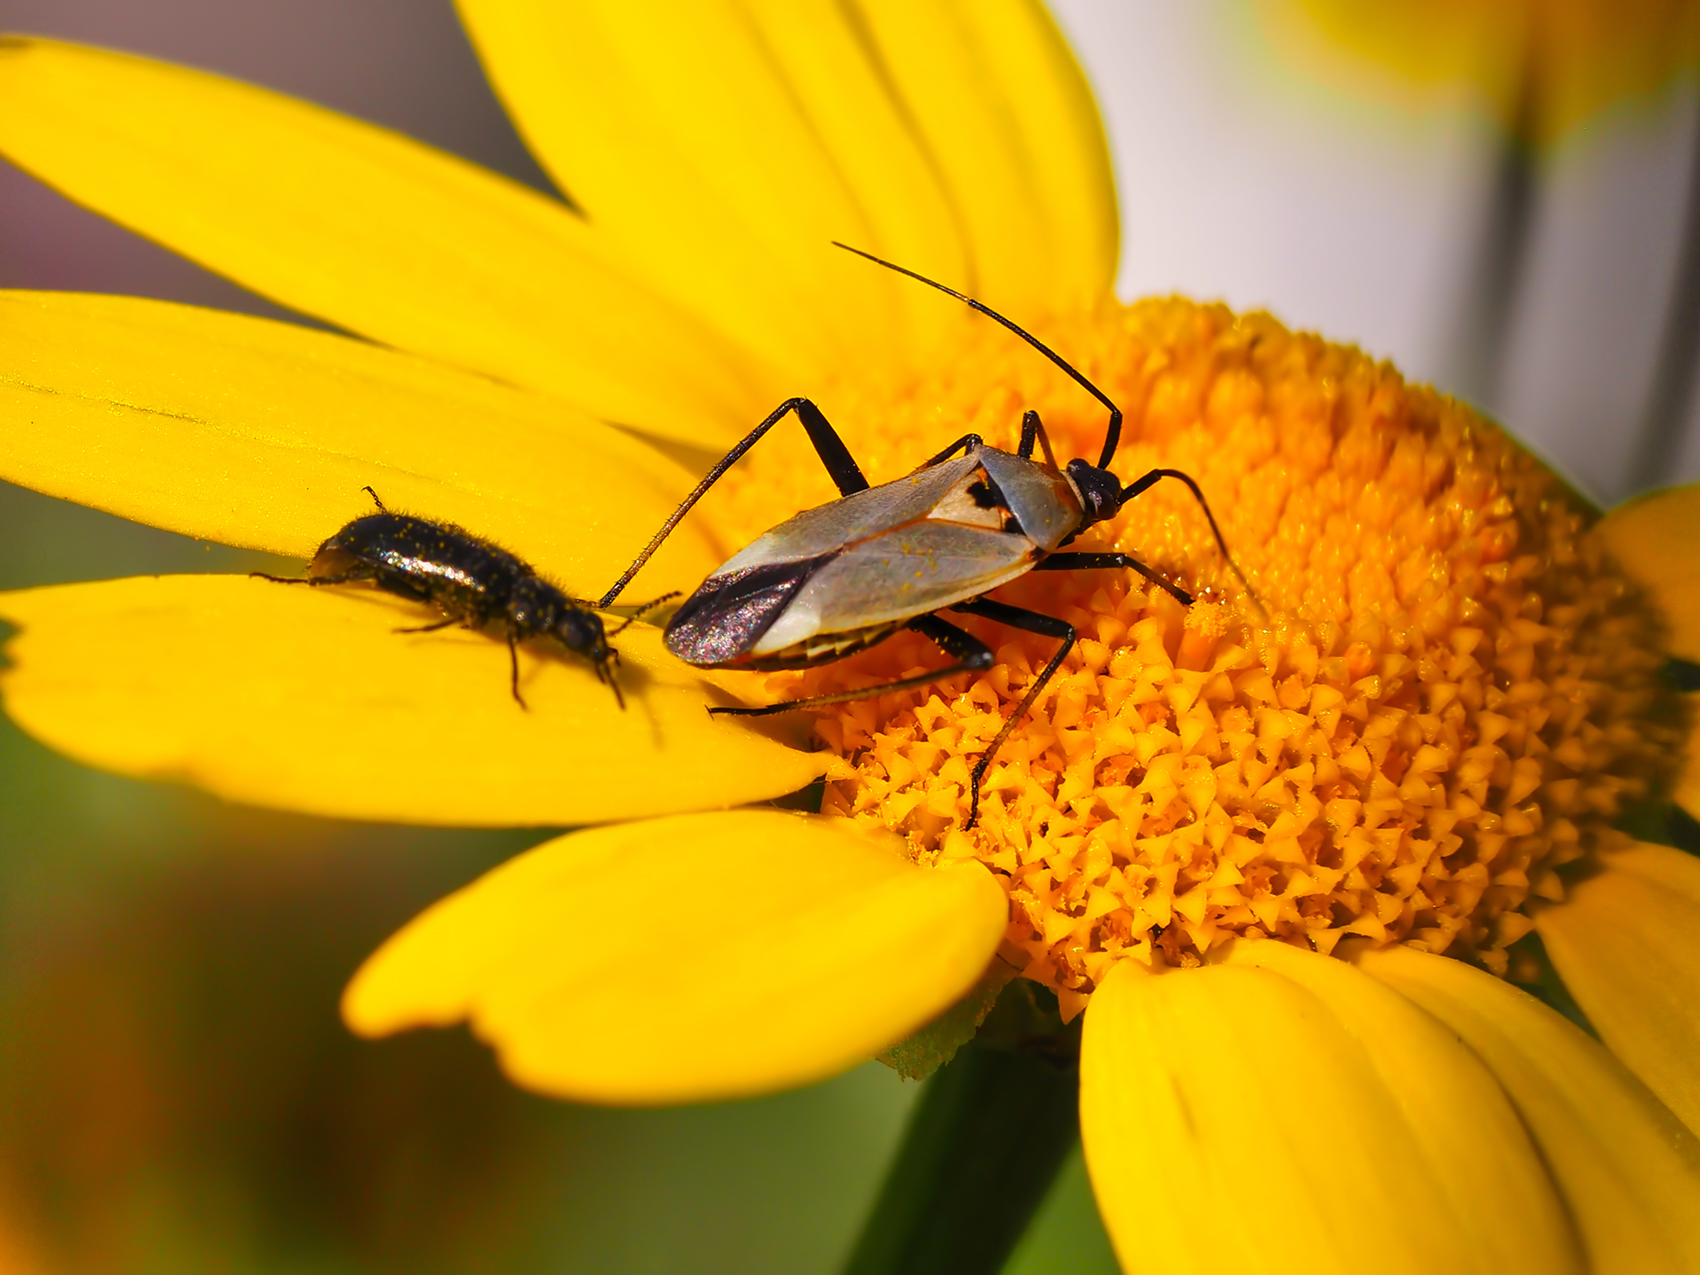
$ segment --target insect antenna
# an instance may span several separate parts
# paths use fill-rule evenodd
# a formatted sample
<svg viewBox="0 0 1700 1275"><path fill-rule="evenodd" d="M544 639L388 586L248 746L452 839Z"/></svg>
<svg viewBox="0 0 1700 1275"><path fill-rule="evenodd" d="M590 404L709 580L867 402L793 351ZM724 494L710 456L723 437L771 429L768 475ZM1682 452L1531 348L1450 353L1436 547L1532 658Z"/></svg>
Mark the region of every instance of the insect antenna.
<svg viewBox="0 0 1700 1275"><path fill-rule="evenodd" d="M1103 450L1097 468L1108 470L1117 449L1123 418L1121 410L1104 393L1079 371L1044 343L1011 320L979 301L942 283L868 252L838 241L831 241L833 245L936 289L960 301L997 322L1033 347L1098 400L1111 413Z"/></svg>
<svg viewBox="0 0 1700 1275"><path fill-rule="evenodd" d="M680 596L682 591L674 590L637 607L633 611L623 624L607 636L611 638L617 636L647 613L664 603Z"/></svg>

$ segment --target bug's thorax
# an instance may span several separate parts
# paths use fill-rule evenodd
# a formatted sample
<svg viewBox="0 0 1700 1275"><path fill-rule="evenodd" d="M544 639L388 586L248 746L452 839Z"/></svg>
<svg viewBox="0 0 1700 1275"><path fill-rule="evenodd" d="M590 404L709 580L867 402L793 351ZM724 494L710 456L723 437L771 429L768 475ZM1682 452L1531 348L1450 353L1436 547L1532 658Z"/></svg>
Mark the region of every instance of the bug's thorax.
<svg viewBox="0 0 1700 1275"><path fill-rule="evenodd" d="M1081 524L1083 507L1080 489L1068 476L1050 465L996 448L981 446L969 453L978 466L929 516L939 521L967 521L965 504L983 505L988 513L1000 519L1000 530L1028 537L1039 555L1051 552L1077 531Z"/></svg>

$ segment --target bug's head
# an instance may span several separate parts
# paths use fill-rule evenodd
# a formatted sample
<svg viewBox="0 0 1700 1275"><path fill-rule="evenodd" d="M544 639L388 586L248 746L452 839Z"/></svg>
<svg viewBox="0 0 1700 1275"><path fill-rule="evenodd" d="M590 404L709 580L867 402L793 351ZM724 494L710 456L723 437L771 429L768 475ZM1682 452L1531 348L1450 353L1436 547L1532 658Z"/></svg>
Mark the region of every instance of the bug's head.
<svg viewBox="0 0 1700 1275"><path fill-rule="evenodd" d="M551 634L565 646L583 655L597 666L599 675L604 674L616 657L608 642L602 619L594 613L577 607L565 607L559 612L550 628Z"/></svg>
<svg viewBox="0 0 1700 1275"><path fill-rule="evenodd" d="M1082 458L1075 458L1066 465L1067 474L1080 495L1083 510L1082 527L1110 518L1118 512L1123 502L1123 489L1120 480L1106 469L1094 466Z"/></svg>

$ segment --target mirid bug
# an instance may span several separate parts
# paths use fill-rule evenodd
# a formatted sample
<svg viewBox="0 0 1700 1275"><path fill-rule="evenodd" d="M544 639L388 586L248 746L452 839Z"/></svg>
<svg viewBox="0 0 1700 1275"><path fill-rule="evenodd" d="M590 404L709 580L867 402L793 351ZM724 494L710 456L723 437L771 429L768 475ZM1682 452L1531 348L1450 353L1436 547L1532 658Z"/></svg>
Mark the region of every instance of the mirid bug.
<svg viewBox="0 0 1700 1275"><path fill-rule="evenodd" d="M379 511L352 520L319 546L304 578L279 577L257 572L253 575L280 583L320 586L365 582L403 597L434 605L446 618L432 624L396 629L398 633L428 633L457 624L474 630L499 620L504 626L511 664L511 694L525 708L518 686L517 643L547 635L589 660L599 680L609 685L622 709L623 697L612 673L619 656L609 645L601 617L545 579L516 555L455 525L388 511L374 489L365 487Z"/></svg>
<svg viewBox="0 0 1700 1275"><path fill-rule="evenodd" d="M1110 413L1099 463L1076 458L1059 470L1037 411L1026 411L1016 453L986 446L976 434L965 434L904 478L873 487L817 405L804 397L784 401L714 466L600 601L609 606L687 513L729 468L787 414L795 412L842 497L775 526L721 566L673 613L664 632L669 651L692 666L760 671L816 667L868 648L906 627L928 638L955 661L940 669L870 688L752 708L714 708L710 712L756 716L837 703L930 684L960 672L987 669L995 660L991 647L935 614L945 608L1060 640L1060 646L972 769L968 829L976 824L981 781L996 754L1062 664L1077 638L1067 621L983 596L1030 571L1131 569L1189 606L1191 595L1121 552L1057 552L1083 530L1118 513L1124 504L1166 477L1183 482L1199 502L1225 560L1240 575L1198 484L1181 470L1153 469L1126 486L1110 471L1123 421L1121 410L1075 367L1014 322L963 293L864 251L836 245L954 297L1016 334L1094 396Z"/></svg>

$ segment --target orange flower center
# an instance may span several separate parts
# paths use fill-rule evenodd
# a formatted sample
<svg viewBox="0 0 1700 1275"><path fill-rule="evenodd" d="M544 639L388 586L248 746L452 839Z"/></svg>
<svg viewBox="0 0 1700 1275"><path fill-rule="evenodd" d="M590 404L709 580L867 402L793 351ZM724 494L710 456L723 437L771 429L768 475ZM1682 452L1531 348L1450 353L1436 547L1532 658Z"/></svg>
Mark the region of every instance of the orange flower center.
<svg viewBox="0 0 1700 1275"><path fill-rule="evenodd" d="M1584 506L1546 469L1478 415L1352 350L1288 332L1270 318L1167 299L1066 317L1040 331L1128 413L1115 471L1127 481L1154 467L1180 468L1198 480L1257 599L1229 571L1196 502L1181 484L1165 480L1069 547L1126 551L1199 597L1189 609L1127 571L1029 574L995 596L1071 621L1081 642L986 773L978 827L965 833L969 771L1057 646L1050 640L953 614L997 651L990 671L818 710L814 734L844 760L830 777L823 809L902 832L918 862L974 857L992 868L1012 900L1004 958L1057 992L1070 1017L1115 960L1188 966L1233 936L1275 937L1326 953L1348 934L1469 957L1503 973L1507 947L1530 929L1525 903L1563 893L1555 868L1592 851L1626 802L1651 792L1675 741L1654 616L1603 554ZM1013 450L1023 409L1040 411L1060 459L1098 456L1106 413L1012 336L973 319L955 355L910 380L846 377L817 396L874 483L897 478L968 429ZM768 526L836 494L799 430L784 430L751 454L711 512L729 543L745 543ZM908 631L849 661L766 678L765 695L779 700L878 685L948 661Z"/></svg>

